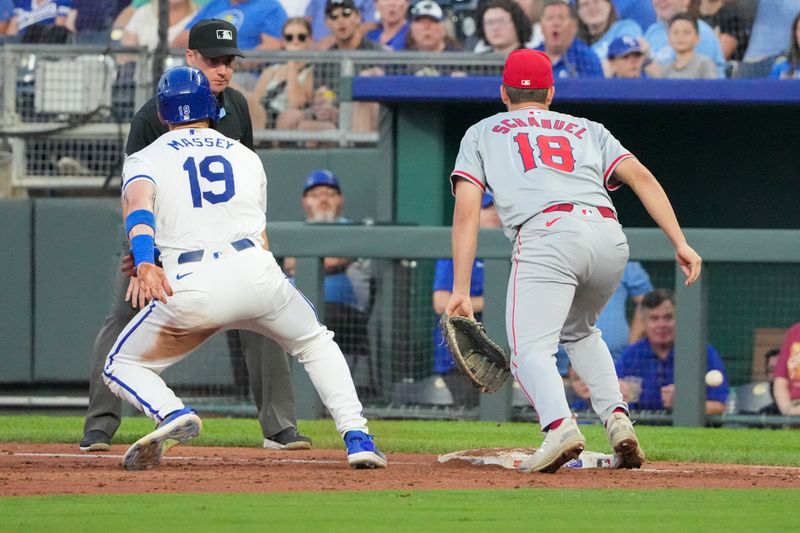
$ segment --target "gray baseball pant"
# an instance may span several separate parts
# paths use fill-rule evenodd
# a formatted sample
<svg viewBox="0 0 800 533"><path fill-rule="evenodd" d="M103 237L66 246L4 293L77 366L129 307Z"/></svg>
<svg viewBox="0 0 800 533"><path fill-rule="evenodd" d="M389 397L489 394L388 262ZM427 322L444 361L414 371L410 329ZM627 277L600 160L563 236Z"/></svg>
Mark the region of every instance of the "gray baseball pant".
<svg viewBox="0 0 800 533"><path fill-rule="evenodd" d="M512 372L539 415L540 427L544 429L554 421L571 415L562 380L557 368L555 354L561 341L576 372L589 386L593 409L604 422L616 407L627 409L620 390L612 357L595 324L598 316L619 284L629 253L626 237L617 221L602 216L596 209L589 208L566 212L541 213L522 225L517 234L508 289L506 323L511 356Z"/></svg>

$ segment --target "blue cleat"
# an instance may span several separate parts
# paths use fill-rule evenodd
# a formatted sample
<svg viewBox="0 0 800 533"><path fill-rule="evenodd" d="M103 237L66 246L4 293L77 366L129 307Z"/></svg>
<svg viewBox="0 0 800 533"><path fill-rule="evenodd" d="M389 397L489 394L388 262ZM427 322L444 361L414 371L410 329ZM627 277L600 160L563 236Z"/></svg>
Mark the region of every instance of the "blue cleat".
<svg viewBox="0 0 800 533"><path fill-rule="evenodd" d="M351 467L357 469L364 469L385 468L387 465L387 460L384 454L379 451L375 446L372 436L362 431L353 430L347 432L344 437L344 441L347 449L348 458L348 462Z"/></svg>
<svg viewBox="0 0 800 533"><path fill-rule="evenodd" d="M123 469L128 470L143 470L159 464L165 451L174 445L184 443L198 436L202 428L202 422L194 409L184 408L171 414L152 432L141 438L128 449L123 458Z"/></svg>

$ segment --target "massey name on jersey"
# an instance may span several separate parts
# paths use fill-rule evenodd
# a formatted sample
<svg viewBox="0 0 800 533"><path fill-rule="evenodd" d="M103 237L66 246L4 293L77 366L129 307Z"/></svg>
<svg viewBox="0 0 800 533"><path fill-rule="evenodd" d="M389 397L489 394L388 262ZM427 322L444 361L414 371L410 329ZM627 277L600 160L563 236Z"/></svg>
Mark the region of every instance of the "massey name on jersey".
<svg viewBox="0 0 800 533"><path fill-rule="evenodd" d="M558 119L553 120L547 119L542 119L538 120L533 116L535 111L531 111L529 116L525 119L517 118L509 118L502 120L492 128L492 132L503 134L507 134L513 129L520 127L536 127L536 128L557 130L572 134L576 139L583 139L583 135L586 131L586 128L580 127L576 123Z"/></svg>
<svg viewBox="0 0 800 533"><path fill-rule="evenodd" d="M176 150L180 150L187 147L216 147L228 149L235 143L227 139L218 138L216 139L206 137L200 138L195 137L191 138L186 138L184 137L167 143L168 146ZM190 130L191 134L194 134L194 130Z"/></svg>

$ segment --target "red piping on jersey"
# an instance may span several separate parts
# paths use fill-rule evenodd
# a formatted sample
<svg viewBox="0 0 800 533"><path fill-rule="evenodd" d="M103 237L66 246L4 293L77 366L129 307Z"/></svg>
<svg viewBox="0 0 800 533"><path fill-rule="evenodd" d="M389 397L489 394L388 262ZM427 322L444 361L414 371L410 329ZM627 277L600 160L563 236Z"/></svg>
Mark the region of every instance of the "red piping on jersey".
<svg viewBox="0 0 800 533"><path fill-rule="evenodd" d="M516 306L516 297L517 293L516 289L517 275L519 267L519 256L521 253L521 236L518 230L517 236L518 244L518 248L514 258L515 263L515 267L513 281L512 313L511 323L513 347L514 355L518 355L517 350L517 345L515 328L516 314L515 316Z"/></svg>
<svg viewBox="0 0 800 533"><path fill-rule="evenodd" d="M622 186L622 184L613 187L608 185L608 179L611 174L615 168L622 160L630 157L634 157L632 153L627 153L621 155L614 160L605 172L603 178L604 184L606 188L610 191L616 190Z"/></svg>
<svg viewBox="0 0 800 533"><path fill-rule="evenodd" d="M466 172L458 170L452 172L451 176L458 176L469 180L481 188L482 191L485 191L485 185L479 180L470 174Z"/></svg>

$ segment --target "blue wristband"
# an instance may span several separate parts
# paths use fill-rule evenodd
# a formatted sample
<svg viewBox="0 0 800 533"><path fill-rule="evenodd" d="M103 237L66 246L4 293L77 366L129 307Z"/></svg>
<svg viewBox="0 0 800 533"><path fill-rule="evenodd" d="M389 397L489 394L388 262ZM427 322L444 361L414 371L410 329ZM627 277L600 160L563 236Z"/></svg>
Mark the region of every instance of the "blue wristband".
<svg viewBox="0 0 800 533"><path fill-rule="evenodd" d="M148 263L155 264L154 251L154 237L150 235L137 235L131 239L131 251L133 254L135 267L137 267L142 263Z"/></svg>
<svg viewBox="0 0 800 533"><path fill-rule="evenodd" d="M143 224L152 228L155 233L156 226L154 214L151 210L139 209L128 214L125 221L125 235L128 236L133 227L139 224Z"/></svg>

